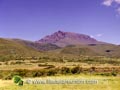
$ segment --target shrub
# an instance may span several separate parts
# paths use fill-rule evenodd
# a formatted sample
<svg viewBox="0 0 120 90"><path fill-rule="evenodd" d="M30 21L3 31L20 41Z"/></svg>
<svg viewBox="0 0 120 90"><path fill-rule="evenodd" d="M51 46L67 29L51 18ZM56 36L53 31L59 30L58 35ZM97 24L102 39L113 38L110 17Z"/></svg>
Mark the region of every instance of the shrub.
<svg viewBox="0 0 120 90"><path fill-rule="evenodd" d="M56 69L51 69L47 71L47 75L50 76L54 76L56 73L57 75L57 73Z"/></svg>
<svg viewBox="0 0 120 90"><path fill-rule="evenodd" d="M79 74L82 70L82 68L78 66L77 66L73 68L72 67L71 72L73 74Z"/></svg>
<svg viewBox="0 0 120 90"><path fill-rule="evenodd" d="M117 76L117 72L113 71L111 74L113 75L111 76Z"/></svg>
<svg viewBox="0 0 120 90"><path fill-rule="evenodd" d="M62 67L61 70L61 74L66 74L71 73L71 72L70 68L64 67Z"/></svg>
<svg viewBox="0 0 120 90"><path fill-rule="evenodd" d="M33 76L34 77L46 76L46 70L35 70L37 71L32 71L31 73Z"/></svg>
<svg viewBox="0 0 120 90"><path fill-rule="evenodd" d="M96 68L95 67L91 67L89 71L90 73L95 72Z"/></svg>

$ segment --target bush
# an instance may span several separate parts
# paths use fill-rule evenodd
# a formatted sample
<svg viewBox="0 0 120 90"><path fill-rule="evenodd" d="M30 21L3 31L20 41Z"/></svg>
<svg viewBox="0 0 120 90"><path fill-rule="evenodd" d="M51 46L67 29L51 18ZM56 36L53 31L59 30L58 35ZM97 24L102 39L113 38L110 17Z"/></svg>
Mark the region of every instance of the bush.
<svg viewBox="0 0 120 90"><path fill-rule="evenodd" d="M78 66L77 66L73 68L72 67L71 72L73 74L78 74L82 72L82 68Z"/></svg>
<svg viewBox="0 0 120 90"><path fill-rule="evenodd" d="M47 73L48 76L54 76L56 73L57 75L57 73L56 69L50 69L52 70L48 70Z"/></svg>
<svg viewBox="0 0 120 90"><path fill-rule="evenodd" d="M61 70L61 74L66 74L71 73L71 72L70 68L64 67L62 67Z"/></svg>
<svg viewBox="0 0 120 90"><path fill-rule="evenodd" d="M97 67L91 67L89 71L90 73L95 72L96 68Z"/></svg>
<svg viewBox="0 0 120 90"><path fill-rule="evenodd" d="M35 70L37 71L32 71L31 73L33 76L34 77L46 76L46 70Z"/></svg>
<svg viewBox="0 0 120 90"><path fill-rule="evenodd" d="M117 76L117 72L113 71L111 74L113 75L111 76Z"/></svg>

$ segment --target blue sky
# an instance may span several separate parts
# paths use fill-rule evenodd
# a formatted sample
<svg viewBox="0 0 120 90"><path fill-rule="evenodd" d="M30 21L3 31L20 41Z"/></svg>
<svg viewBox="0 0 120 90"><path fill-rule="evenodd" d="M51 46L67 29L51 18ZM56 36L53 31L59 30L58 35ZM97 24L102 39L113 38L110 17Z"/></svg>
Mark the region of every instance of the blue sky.
<svg viewBox="0 0 120 90"><path fill-rule="evenodd" d="M38 40L43 37L47 35L55 32L59 30L73 32L85 34L90 35L90 36L95 38L98 40L116 44L120 44L120 0L0 0L0 37L9 38L19 38L27 40L31 40L33 41Z"/></svg>

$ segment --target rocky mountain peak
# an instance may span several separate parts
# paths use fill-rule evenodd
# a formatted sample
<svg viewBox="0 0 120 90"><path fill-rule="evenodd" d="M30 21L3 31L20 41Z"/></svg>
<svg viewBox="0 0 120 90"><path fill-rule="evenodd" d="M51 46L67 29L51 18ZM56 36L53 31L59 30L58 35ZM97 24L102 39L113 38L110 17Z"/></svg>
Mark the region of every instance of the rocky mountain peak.
<svg viewBox="0 0 120 90"><path fill-rule="evenodd" d="M58 31L50 35L48 35L41 39L36 42L41 43L49 43L57 45L62 47L65 46L70 45L85 44L95 44L100 43L95 39L90 37L90 36L83 34L76 33L70 32L66 32L59 30Z"/></svg>

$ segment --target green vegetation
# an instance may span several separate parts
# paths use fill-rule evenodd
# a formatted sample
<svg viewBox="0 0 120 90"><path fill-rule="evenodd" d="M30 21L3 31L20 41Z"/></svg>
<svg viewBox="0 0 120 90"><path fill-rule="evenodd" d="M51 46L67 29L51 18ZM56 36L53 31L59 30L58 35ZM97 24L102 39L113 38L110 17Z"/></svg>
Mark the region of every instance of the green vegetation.
<svg viewBox="0 0 120 90"><path fill-rule="evenodd" d="M1 70L0 73L1 71L0 75L0 79L9 80L10 80L14 77L13 76L17 75L25 78L26 77L34 77L49 76L63 75L67 75L71 74L69 75L80 74L96 75L105 76L118 76L120 75L119 71L120 73L120 69L119 68L115 68L113 71L113 68L106 68L108 67L100 68L92 67L88 68L84 68L77 66L73 66L75 67L60 67L52 68L36 69L29 70L27 69L22 69L6 70Z"/></svg>
<svg viewBox="0 0 120 90"><path fill-rule="evenodd" d="M4 87L0 87L0 90L47 90L45 89L50 90L102 90L100 89L105 90L120 90L120 86L119 88L120 82L120 78L118 77L106 76L108 77L104 76L96 76L84 75L80 74L82 75L72 75L58 76L44 77L40 77L44 80L49 78L54 80L59 79L63 79L61 80L68 79L84 79L91 80L93 79L98 80L98 84L58 84L60 85L56 84L43 84L45 85L41 84L25 84L24 82L24 86L20 87L12 83L14 82L11 82L11 84L9 80L7 83L9 82L9 85L7 85ZM7 81L1 81L4 83ZM23 80L26 81L26 79Z"/></svg>
<svg viewBox="0 0 120 90"><path fill-rule="evenodd" d="M58 47L53 45L47 44L46 45L42 44L42 45L28 41L16 39L6 39L0 38L0 61L15 60L36 60L36 59L41 61L58 61L56 62L63 61L64 63L63 57L69 61L80 61L85 60L85 62L90 61L91 58L93 63L95 59L97 63L98 62L99 62L105 58L110 58L110 60L103 62L106 63L120 63L120 59L118 62L118 60L113 61L112 58L116 58L116 59L120 57L120 47L116 45L108 44L102 44L96 45L98 44L92 45L93 44L87 45L71 45L61 48ZM41 49L45 49L45 51L43 50ZM44 46L46 47L43 47ZM89 58L86 58L87 57Z"/></svg>
<svg viewBox="0 0 120 90"><path fill-rule="evenodd" d="M120 75L120 54L119 56L120 51L120 47L115 45L108 44L102 45L95 45L97 44L91 45L77 45L79 46L74 45L70 45L66 47L61 48L53 45L48 44L39 46L39 45L32 42L19 40L4 39L0 39L0 79L5 80L7 81L12 79L13 77L17 75L23 78L37 78L41 77L44 78L49 76L53 76L54 77L59 76L61 79L63 74L67 76L70 75L74 78L83 74L89 76L87 77L93 76L97 77L102 76L107 78L108 76L110 79L110 83L108 84L103 82L98 85L92 85L94 86L88 85L59 85L45 85L45 87L42 85L26 85L26 83L24 87L18 87L14 85L6 87L0 88L0 90L13 90L20 89L20 88L24 90L45 90L46 88L50 88L47 90L88 90L88 88L91 90L108 90L106 89L114 90L118 90L120 89L118 83L120 83L120 80L116 81ZM19 85L22 85L23 81L20 78L16 77L15 82L19 81ZM45 51L39 51L42 47ZM115 83L115 86L111 85ZM45 50L50 50L48 51Z"/></svg>
<svg viewBox="0 0 120 90"><path fill-rule="evenodd" d="M18 42L15 41L10 39L4 39L0 38L0 61L12 60L16 58L16 59L19 58L21 59L21 57L27 57L35 55L39 55L40 53L34 49L25 45L25 44Z"/></svg>

